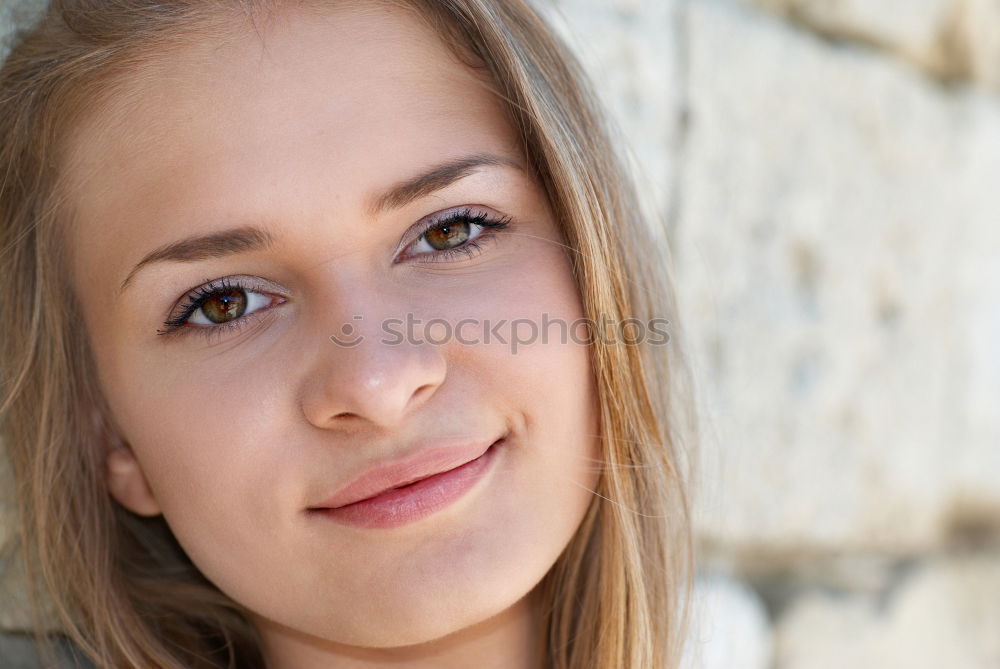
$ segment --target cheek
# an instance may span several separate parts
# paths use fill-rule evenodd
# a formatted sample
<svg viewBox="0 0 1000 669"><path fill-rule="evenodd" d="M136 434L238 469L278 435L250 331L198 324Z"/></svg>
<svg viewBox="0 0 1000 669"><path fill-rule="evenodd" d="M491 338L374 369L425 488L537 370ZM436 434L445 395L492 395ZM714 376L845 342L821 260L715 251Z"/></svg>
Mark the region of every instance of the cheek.
<svg viewBox="0 0 1000 669"><path fill-rule="evenodd" d="M216 362L187 367L145 351L122 347L115 358L108 358L107 391L112 410L142 466L143 472L174 534L196 564L211 566L222 556L242 555L254 549L276 526L276 518L287 512L291 499L282 499L276 481L282 480L291 464L292 445L277 438L287 429L289 414L281 386L273 382L277 370L268 365L241 365L232 370L222 355Z"/></svg>
<svg viewBox="0 0 1000 669"><path fill-rule="evenodd" d="M601 470L597 394L584 327L577 323L585 316L569 263L559 247L552 243L520 257L518 264L510 267L507 281L487 299L481 298L476 306L482 318L523 322L523 327L505 329L507 342L466 348L464 352L471 359L466 368L477 371L476 382L488 388L478 396L504 403L523 419L522 440L512 446L483 506L482 522L462 545L471 548L453 559L468 561L469 573L482 573L483 565L492 565L491 580L495 583L515 583L529 587L544 575L574 534L595 494ZM456 359L462 352L453 352L449 359ZM527 324L532 322L539 326L534 331Z"/></svg>

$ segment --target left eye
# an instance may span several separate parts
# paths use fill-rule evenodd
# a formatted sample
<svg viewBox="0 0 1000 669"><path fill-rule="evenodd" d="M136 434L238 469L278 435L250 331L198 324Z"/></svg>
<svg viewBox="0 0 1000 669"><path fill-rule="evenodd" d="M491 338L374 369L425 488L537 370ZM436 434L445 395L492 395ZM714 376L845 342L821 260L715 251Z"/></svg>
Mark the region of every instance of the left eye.
<svg viewBox="0 0 1000 669"><path fill-rule="evenodd" d="M212 326L232 321L244 315L265 307L271 302L271 298L258 292L246 290L236 287L215 291L202 298L198 307L188 317L187 322L192 324Z"/></svg>
<svg viewBox="0 0 1000 669"><path fill-rule="evenodd" d="M449 259L458 255L470 257L481 251L481 245L494 235L504 230L512 222L510 217L495 218L483 212L474 212L470 207L450 212L425 226L422 233L411 246L405 257L417 257L427 260Z"/></svg>

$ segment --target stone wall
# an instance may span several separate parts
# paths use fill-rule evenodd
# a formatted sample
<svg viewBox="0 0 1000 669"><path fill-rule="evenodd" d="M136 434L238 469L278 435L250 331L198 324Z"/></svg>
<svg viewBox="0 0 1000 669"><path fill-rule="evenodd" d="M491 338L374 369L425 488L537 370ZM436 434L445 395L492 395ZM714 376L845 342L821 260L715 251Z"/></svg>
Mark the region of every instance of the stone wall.
<svg viewBox="0 0 1000 669"><path fill-rule="evenodd" d="M1000 4L994 0L638 0L609 2L562 0L552 9L593 73L637 153L636 161L671 243L682 309L694 354L705 437L697 513L702 575L698 592L701 626L692 637L691 666L761 669L1000 667L1000 293Z"/></svg>
<svg viewBox="0 0 1000 669"><path fill-rule="evenodd" d="M1000 50L1000 1L985 0L545 0L544 9L581 55L631 147L633 167L662 232L667 236L695 369L704 436L696 509L701 571L697 592L699 625L692 635L690 669L1000 668ZM17 625L13 616L0 612L0 624Z"/></svg>

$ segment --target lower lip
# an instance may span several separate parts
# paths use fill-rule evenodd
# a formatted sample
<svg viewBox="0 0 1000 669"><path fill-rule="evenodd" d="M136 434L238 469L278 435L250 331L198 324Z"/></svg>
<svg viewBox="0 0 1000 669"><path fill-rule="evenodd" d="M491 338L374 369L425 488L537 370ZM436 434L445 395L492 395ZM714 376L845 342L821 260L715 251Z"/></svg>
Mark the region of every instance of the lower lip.
<svg viewBox="0 0 1000 669"><path fill-rule="evenodd" d="M503 441L501 439L490 446L485 453L468 463L401 488L397 488L367 499L334 509L313 509L312 512L346 525L375 529L389 529L409 524L445 508L466 494L489 470Z"/></svg>

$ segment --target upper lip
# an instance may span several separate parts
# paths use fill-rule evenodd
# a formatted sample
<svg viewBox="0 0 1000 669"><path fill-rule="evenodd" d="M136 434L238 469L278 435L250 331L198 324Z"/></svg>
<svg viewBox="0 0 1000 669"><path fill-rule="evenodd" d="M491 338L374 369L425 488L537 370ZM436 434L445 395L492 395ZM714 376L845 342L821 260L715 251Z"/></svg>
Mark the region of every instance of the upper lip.
<svg viewBox="0 0 1000 669"><path fill-rule="evenodd" d="M369 468L351 480L323 502L308 507L312 509L333 509L360 501L398 487L403 486L458 467L483 455L498 439L463 439L458 441L444 442L439 440L411 449L405 456Z"/></svg>

